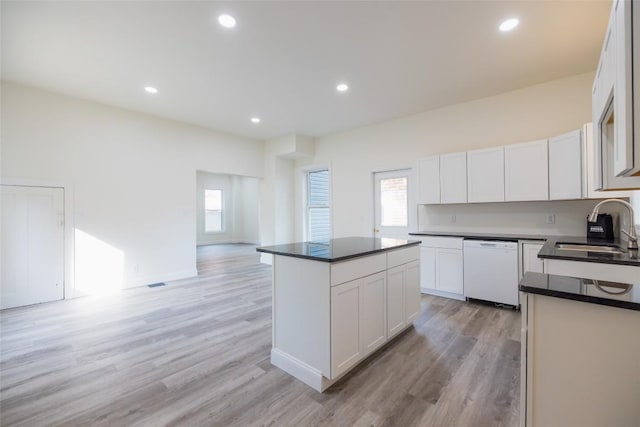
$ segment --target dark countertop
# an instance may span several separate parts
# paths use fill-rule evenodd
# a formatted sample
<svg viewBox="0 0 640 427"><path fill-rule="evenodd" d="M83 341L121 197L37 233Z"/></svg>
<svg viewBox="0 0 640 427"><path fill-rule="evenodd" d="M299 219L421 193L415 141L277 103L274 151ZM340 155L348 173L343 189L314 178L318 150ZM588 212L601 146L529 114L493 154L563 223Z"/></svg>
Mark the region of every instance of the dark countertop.
<svg viewBox="0 0 640 427"><path fill-rule="evenodd" d="M610 242L578 236L553 236L548 238L546 242L538 254L538 257L544 259L552 259L598 263L626 265L636 266L640 267L640 258L637 251L630 252L626 248L626 242L621 242L617 240ZM597 245L613 245L617 246L625 252L621 254L592 252L581 251L561 250L556 248L556 243L571 243ZM640 269L637 276L640 278Z"/></svg>
<svg viewBox="0 0 640 427"><path fill-rule="evenodd" d="M277 255L281 255L327 262L335 262L405 247L418 245L421 241L413 240L392 239L386 238L352 237L331 239L325 243L301 242L261 247L257 248L256 251Z"/></svg>
<svg viewBox="0 0 640 427"><path fill-rule="evenodd" d="M635 284L626 284L563 276L527 272L521 280L519 288L523 292L548 296L614 307L640 311L640 277Z"/></svg>
<svg viewBox="0 0 640 427"><path fill-rule="evenodd" d="M425 236L458 237L470 240L490 240L507 241L530 240L538 240L542 242L547 241L539 252L538 257L541 258L598 263L626 265L636 266L640 267L640 258L638 251L632 252L626 251L626 242L621 242L617 239L612 242L603 242L602 240L590 239L584 236L560 236L515 234L485 233L446 231L419 231L419 232L408 233L413 236ZM602 245L605 244L612 244L617 246L623 250L624 254L612 254L595 252L560 250L555 247L556 243L568 243Z"/></svg>
<svg viewBox="0 0 640 427"><path fill-rule="evenodd" d="M418 236L454 237L458 237L472 240L490 240L507 241L530 240L538 240L543 241L549 237L545 235L510 234L494 233L484 233L466 232L462 231L458 232L450 231L452 232L438 231L421 231L409 233L409 235Z"/></svg>

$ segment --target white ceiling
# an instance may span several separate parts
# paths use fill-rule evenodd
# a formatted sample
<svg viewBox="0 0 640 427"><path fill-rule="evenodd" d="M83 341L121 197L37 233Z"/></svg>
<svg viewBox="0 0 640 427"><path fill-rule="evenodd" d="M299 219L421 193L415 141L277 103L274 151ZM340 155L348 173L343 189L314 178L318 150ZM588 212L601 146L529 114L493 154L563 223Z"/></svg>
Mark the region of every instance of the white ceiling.
<svg viewBox="0 0 640 427"><path fill-rule="evenodd" d="M2 1L2 78L87 99L246 136L263 139L294 133L318 136L491 95L595 69L609 13L610 1L535 1L307 2L75 1ZM504 18L519 17L522 24L511 33L500 33L497 27ZM238 23L235 29L223 29L215 19L222 11L234 15ZM347 81L352 89L344 95L334 90L339 81ZM153 96L142 91L145 85L156 86L160 92ZM252 116L262 117L261 125L249 123Z"/></svg>

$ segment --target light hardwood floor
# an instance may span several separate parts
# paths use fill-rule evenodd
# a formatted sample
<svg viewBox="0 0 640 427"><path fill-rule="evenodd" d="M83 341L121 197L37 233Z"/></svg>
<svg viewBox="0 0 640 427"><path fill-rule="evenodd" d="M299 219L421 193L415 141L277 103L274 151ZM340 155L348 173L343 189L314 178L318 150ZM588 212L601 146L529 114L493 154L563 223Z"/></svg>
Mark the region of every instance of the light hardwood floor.
<svg viewBox="0 0 640 427"><path fill-rule="evenodd" d="M117 426L125 425L246 426L516 426L519 412L520 316L518 312L423 295L422 311L413 328L379 351L322 395L269 364L271 332L271 267L260 264L255 247L247 245L225 245L198 248L198 278L172 282L163 287L130 289L111 297L75 299L0 312L0 424L4 426L74 425Z"/></svg>

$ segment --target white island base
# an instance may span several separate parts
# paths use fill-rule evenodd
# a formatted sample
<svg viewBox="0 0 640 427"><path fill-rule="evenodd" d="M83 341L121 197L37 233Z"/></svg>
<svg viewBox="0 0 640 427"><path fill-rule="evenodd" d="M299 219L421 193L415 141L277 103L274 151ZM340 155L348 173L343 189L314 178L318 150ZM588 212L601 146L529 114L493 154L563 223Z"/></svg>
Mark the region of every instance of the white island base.
<svg viewBox="0 0 640 427"><path fill-rule="evenodd" d="M369 355L402 331L410 326L420 312L419 267L419 251L417 246L399 248L337 262L328 262L276 254L273 258L273 344L271 352L271 363L320 392L324 391Z"/></svg>

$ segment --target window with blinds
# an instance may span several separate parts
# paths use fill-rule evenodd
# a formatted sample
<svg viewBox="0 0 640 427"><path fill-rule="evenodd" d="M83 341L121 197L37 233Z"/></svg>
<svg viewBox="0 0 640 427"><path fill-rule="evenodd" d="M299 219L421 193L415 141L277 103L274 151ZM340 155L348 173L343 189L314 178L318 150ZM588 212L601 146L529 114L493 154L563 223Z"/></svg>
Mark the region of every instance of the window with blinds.
<svg viewBox="0 0 640 427"><path fill-rule="evenodd" d="M307 240L314 242L319 242L328 241L331 237L330 215L329 174L329 170L320 170L307 173Z"/></svg>

